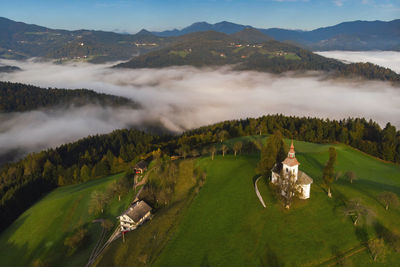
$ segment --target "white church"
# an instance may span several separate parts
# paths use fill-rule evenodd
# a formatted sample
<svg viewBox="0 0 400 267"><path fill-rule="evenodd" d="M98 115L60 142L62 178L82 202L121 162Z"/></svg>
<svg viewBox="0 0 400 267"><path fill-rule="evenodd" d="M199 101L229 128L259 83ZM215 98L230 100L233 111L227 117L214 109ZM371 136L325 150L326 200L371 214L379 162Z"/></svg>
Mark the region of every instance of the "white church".
<svg viewBox="0 0 400 267"><path fill-rule="evenodd" d="M309 177L306 173L298 170L298 166L300 165L295 156L295 152L293 142L293 140L287 157L283 162L275 164L274 168L272 170L271 183L277 184L283 169L284 181L290 179L290 177L293 179L297 186L297 190L299 194L299 198L306 199L310 198L310 189L312 182L313 184L313 179ZM281 195L285 196L285 192L283 190Z"/></svg>

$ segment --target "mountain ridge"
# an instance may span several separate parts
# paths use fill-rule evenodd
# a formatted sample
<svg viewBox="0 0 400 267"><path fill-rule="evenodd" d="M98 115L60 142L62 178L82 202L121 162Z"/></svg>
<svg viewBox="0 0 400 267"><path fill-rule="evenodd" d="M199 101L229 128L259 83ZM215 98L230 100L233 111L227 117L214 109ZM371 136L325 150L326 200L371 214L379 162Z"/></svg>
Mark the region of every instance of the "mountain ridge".
<svg viewBox="0 0 400 267"><path fill-rule="evenodd" d="M205 22L200 22L202 26L202 31L213 30L225 33L230 34L240 31L246 28L254 28L279 41L292 41L313 50L337 50L338 48L346 50L397 50L400 43L400 19L389 21L382 21L378 20L372 21L366 21L360 20L343 22L332 26L322 27L310 31L302 30L294 30L281 28L277 27L273 28L257 28L247 25L243 25L225 21L212 24ZM193 24L180 30L175 29L171 31L151 32L158 36L170 37L173 36L180 36L192 32L199 31L196 23ZM346 40L346 44L339 45L335 43L335 38L345 34L355 36ZM374 38L375 34L380 38ZM230 25L227 27L224 25Z"/></svg>
<svg viewBox="0 0 400 267"><path fill-rule="evenodd" d="M81 60L96 63L119 60L129 60L134 56L161 49L175 44L180 41L181 36L195 32L214 31L229 34L236 34L246 29L256 30L278 41L284 41L313 51L340 50L389 50L400 51L400 19L389 21L357 21L345 22L332 26L320 28L311 31L291 30L276 28L262 29L230 22L224 21L213 24L206 22L198 22L179 30L175 29L162 32L153 32L143 29L135 34L125 34L107 31L91 30L84 29L71 31L60 29L53 29L33 24L27 24L0 17L0 58L13 59L26 59L32 57L41 57L63 61L68 60ZM257 33L258 37L252 41L262 42L267 41L266 37L257 40L261 35ZM248 37L241 36L242 39L251 40L248 33Z"/></svg>
<svg viewBox="0 0 400 267"><path fill-rule="evenodd" d="M261 71L273 73L282 73L288 71L315 71L334 72L336 76L356 76L368 79L388 81L396 82L400 82L400 76L391 70L369 63L358 63L346 64L334 59L331 59L315 54L308 50L291 44L270 39L263 42L251 42L251 40L239 40L238 36L250 36L245 33L251 31L256 37L263 36L263 34L254 29L250 30L245 29L241 32L229 35L220 32L212 31L190 33L182 36L177 37L177 43L133 58L126 62L115 65L114 68L160 68L176 66L210 67L231 65L234 70L246 70ZM269 38L265 34L265 38Z"/></svg>

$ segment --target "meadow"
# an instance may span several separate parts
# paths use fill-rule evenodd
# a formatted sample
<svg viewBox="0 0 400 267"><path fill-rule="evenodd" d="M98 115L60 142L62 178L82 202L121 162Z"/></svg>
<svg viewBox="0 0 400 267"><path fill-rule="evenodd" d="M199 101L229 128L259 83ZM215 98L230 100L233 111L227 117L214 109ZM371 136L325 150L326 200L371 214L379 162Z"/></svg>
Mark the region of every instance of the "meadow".
<svg viewBox="0 0 400 267"><path fill-rule="evenodd" d="M400 213L398 209L385 211L384 207L376 198L381 191L391 191L399 194L400 178L400 169L397 165L383 162L343 145L334 145L338 153L336 170L341 171L353 170L359 178L352 184L340 179L333 184L333 199L328 198L322 183L322 169L328 158L328 149L330 145L322 145L303 142L295 142L297 157L301 164L300 168L314 179L311 192L311 198L307 200L297 200L287 211L271 192L266 180L259 181L258 185L267 207L262 207L254 191L255 167L259 159L257 155L224 156L217 156L213 161L209 158L200 158L199 163L208 171L207 182L186 213L179 226L155 263L156 266L282 266L286 265L301 266L329 265L338 261L352 262L356 266L373 265L371 257L365 247L364 242L380 233L375 228L376 222L393 231L399 231ZM363 227L354 227L353 222L343 214L344 200L356 199L373 210L375 217L374 222ZM389 249L384 264L395 266L400 260L400 256ZM346 256L357 250L361 251L350 257Z"/></svg>
<svg viewBox="0 0 400 267"><path fill-rule="evenodd" d="M121 213L129 204L132 199L132 192L124 197L123 197L119 203L118 198L113 199L106 207L103 214L99 215L89 214L88 209L92 191L104 191L114 181L120 178L124 174L118 174L105 178L91 181L81 184L61 187L56 189L44 197L25 212L9 227L0 235L0 261L2 266L30 266L30 264L44 265L71 266L82 266L86 264L90 254L100 236L102 229L99 223L92 223L93 220L99 218L107 218L116 223L115 217ZM70 256L68 250L64 243L65 238L76 229L82 226L86 228L89 236L87 245Z"/></svg>

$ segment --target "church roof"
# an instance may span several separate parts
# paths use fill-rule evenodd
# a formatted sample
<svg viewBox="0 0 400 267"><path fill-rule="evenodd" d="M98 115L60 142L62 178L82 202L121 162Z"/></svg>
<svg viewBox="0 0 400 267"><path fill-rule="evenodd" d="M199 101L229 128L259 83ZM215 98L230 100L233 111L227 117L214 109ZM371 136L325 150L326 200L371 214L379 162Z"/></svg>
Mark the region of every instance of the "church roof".
<svg viewBox="0 0 400 267"><path fill-rule="evenodd" d="M300 164L295 157L293 158L287 157L282 163L288 166L293 167L293 166L300 165Z"/></svg>
<svg viewBox="0 0 400 267"><path fill-rule="evenodd" d="M289 152L288 151L288 156L282 163L288 166L292 167L300 164L297 160L295 156L295 152L293 142L293 140L292 140Z"/></svg>
<svg viewBox="0 0 400 267"><path fill-rule="evenodd" d="M313 179L310 177L305 173L301 171L298 171L298 180L297 178L298 183L304 185L311 184L313 183Z"/></svg>

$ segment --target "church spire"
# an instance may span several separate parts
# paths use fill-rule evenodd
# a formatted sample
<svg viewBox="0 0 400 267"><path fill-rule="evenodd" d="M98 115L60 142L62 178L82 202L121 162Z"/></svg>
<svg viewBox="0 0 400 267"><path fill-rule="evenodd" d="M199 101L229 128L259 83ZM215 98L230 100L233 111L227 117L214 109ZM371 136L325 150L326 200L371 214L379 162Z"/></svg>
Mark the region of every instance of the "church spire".
<svg viewBox="0 0 400 267"><path fill-rule="evenodd" d="M292 140L289 152L288 153L288 157L291 158L295 158L295 152L293 142L293 140Z"/></svg>

